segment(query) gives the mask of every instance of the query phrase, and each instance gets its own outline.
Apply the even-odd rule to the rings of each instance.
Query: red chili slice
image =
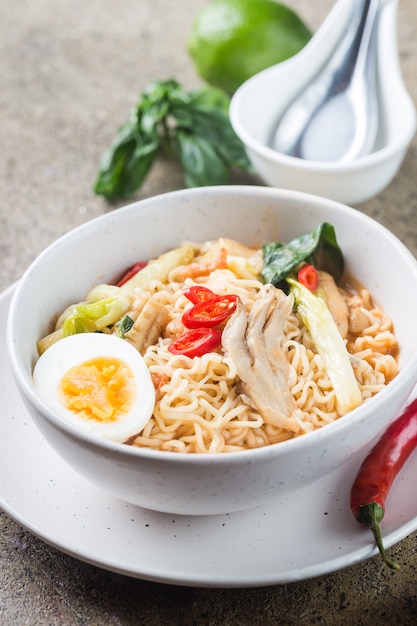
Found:
[[[199,302],[210,300],[216,297],[216,294],[208,288],[201,285],[194,285],[183,290],[183,294],[194,304],[196,304]]]
[[[130,268],[129,268],[119,281],[118,280],[117,286],[120,287],[133,277],[136,274],[147,265],[147,261],[140,261],[136,263]]]
[[[199,302],[189,309],[185,311],[182,317],[182,321],[187,328],[194,329],[202,327],[207,328],[213,327],[218,325],[225,321],[233,312],[236,309],[238,296],[234,294],[225,294],[227,295],[217,296],[209,300]]]
[[[307,288],[311,291],[315,291],[317,289],[319,282],[319,277],[318,273],[316,269],[313,265],[305,264],[298,273],[298,281]]]
[[[221,343],[221,338],[222,334],[220,330],[209,328],[198,328],[189,331],[176,339],[168,346],[168,350],[172,353],[178,355],[182,355],[190,357],[201,356],[216,349]]]

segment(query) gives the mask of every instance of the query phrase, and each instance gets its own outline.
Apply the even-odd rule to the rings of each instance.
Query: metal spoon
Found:
[[[378,123],[378,108],[376,78],[376,35],[378,20],[382,4],[382,0],[353,0],[352,15],[343,37],[324,68],[290,106],[279,122],[272,144],[277,151],[299,158],[320,161],[348,161],[368,153],[372,150],[376,138]]]

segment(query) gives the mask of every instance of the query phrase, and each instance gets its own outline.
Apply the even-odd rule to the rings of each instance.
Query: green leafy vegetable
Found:
[[[275,242],[264,244],[263,249],[264,262],[262,272],[262,277],[266,283],[271,283],[276,286],[282,281],[303,261],[331,274],[337,283],[344,271],[344,260],[342,252],[337,242],[335,231],[331,224],[324,222],[311,232],[300,236],[286,244]]]
[[[228,183],[232,167],[252,170],[243,145],[233,131],[228,114],[230,99],[222,90],[207,86],[197,91],[188,93],[174,80],[152,82],[146,89],[139,103],[131,113],[129,119],[120,129],[112,145],[103,155],[94,188],[95,193],[113,201],[131,196],[138,190],[144,181],[157,155],[162,151],[169,156],[177,157],[182,165],[186,185],[190,187]]]
[[[293,278],[287,277],[287,281],[290,285],[290,291],[294,297],[298,312],[304,324],[308,330],[318,353],[321,357],[325,368],[333,385],[339,408],[344,414],[362,403],[362,396],[356,380],[345,343],[325,302],[322,298],[315,295]]]
[[[133,327],[134,323],[134,321],[130,316],[126,314],[120,321],[121,322],[117,324],[117,336],[121,338],[124,338],[126,333]]]
[[[99,331],[117,322],[126,311],[130,301],[123,294],[119,297],[109,297],[94,302],[82,303],[74,306],[71,312],[64,321],[62,327],[64,336],[72,335],[78,333]]]
[[[150,261],[120,286],[103,283],[95,286],[88,292],[85,300],[68,308],[60,319],[61,327],[57,330],[40,339],[36,344],[40,355],[54,343],[66,336],[80,333],[101,331],[107,327],[117,326],[117,335],[122,338],[133,327],[134,322],[127,313],[131,307],[135,289],[146,289],[152,281],[166,282],[171,271],[177,267],[191,263],[194,258],[194,247],[190,244],[186,244],[171,250]]]

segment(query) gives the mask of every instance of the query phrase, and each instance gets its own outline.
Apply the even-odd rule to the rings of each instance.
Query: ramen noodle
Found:
[[[196,255],[192,264],[171,270],[167,281],[151,280],[145,289],[137,287],[129,315],[135,320],[147,301],[164,309],[164,322],[155,340],[141,352],[156,389],[156,401],[152,417],[141,431],[127,442],[134,446],[158,450],[193,453],[212,453],[231,452],[274,444],[308,433],[333,422],[342,416],[330,378],[308,332],[294,306],[283,322],[282,350],[288,365],[288,386],[295,407],[291,418],[297,427],[291,429],[267,422],[241,391],[236,364],[220,346],[215,350],[193,358],[169,352],[170,343],[185,330],[182,317],[190,302],[182,291],[193,285],[202,285],[217,294],[236,294],[249,315],[264,286],[260,273],[262,250],[252,251],[252,256],[246,251],[244,264],[236,253],[227,259],[217,252],[224,249],[216,243],[217,253],[209,255],[211,243],[195,245]],[[399,372],[396,357],[398,347],[391,320],[374,302],[368,290],[361,286],[354,289],[347,283],[337,288],[348,308],[349,328],[345,342],[362,400],[367,401],[384,388]],[[117,332],[115,327],[104,332]]]
[[[340,418],[334,391],[320,357],[315,350],[308,332],[295,311],[285,319],[283,350],[289,362],[289,377],[288,384],[296,406],[294,415],[300,427],[297,433],[265,423],[260,414],[244,401],[238,391],[238,380],[235,363],[219,350],[193,358],[170,354],[168,347],[176,329],[181,327],[181,317],[190,303],[181,291],[193,284],[204,285],[217,294],[233,293],[239,296],[249,312],[258,296],[263,283],[256,277],[239,277],[229,269],[216,269],[207,276],[196,276],[177,283],[175,270],[168,285],[156,282],[149,285],[149,291],[164,302],[170,318],[165,335],[145,351],[144,358],[158,390],[154,414],[144,429],[131,443],[137,446],[163,450],[200,453],[233,451],[254,448],[280,442],[312,431]],[[391,320],[374,303],[368,290],[362,287],[358,293],[347,287],[339,290],[350,309],[350,318],[355,319],[355,312],[359,312],[362,319],[361,332],[350,333],[346,342],[355,375],[364,401],[375,395],[397,374],[398,368],[395,356],[397,345]]]

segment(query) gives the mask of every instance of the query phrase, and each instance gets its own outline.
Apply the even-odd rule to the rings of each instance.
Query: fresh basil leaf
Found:
[[[157,128],[158,124],[162,122],[167,115],[169,110],[169,104],[165,102],[158,105],[151,106],[143,109],[140,113],[140,123],[139,121],[141,132],[151,136],[157,134]]]
[[[337,242],[335,231],[331,224],[324,222],[311,232],[302,235],[285,244],[278,242],[264,244],[263,249],[264,262],[262,272],[262,276],[265,282],[277,285],[303,261],[313,265],[318,269],[323,270],[331,274],[337,282],[344,273],[344,260],[342,252]]]
[[[192,187],[211,185],[219,185],[226,184],[229,179],[229,171],[227,166],[217,153],[211,142],[207,141],[202,137],[197,137],[182,131],[178,131],[177,136],[177,141],[179,156],[184,172],[185,179],[187,186]]]
[[[174,98],[181,100],[185,97],[187,98],[185,93],[179,83],[173,79],[162,81],[154,81],[148,84],[142,95],[142,103],[156,103],[162,100],[166,99],[170,100]]]
[[[137,145],[129,160],[128,160],[120,177],[120,182],[121,192],[118,197],[129,197],[141,186],[147,175],[153,163],[159,148],[159,142],[148,138],[146,141]]]
[[[229,96],[223,91],[217,88],[211,87],[204,87],[196,91],[190,93],[190,103],[195,106],[208,107],[213,110],[222,110],[227,114],[229,108],[230,100]]]
[[[229,167],[237,167],[253,171],[242,143],[235,133],[230,123],[228,113],[220,109],[216,110],[194,105],[181,108],[176,107],[173,112],[178,122],[178,126],[182,128],[187,128],[191,130],[193,135],[201,137],[213,144],[216,152]]]
[[[139,137],[135,129],[125,129],[121,130],[114,143],[103,156],[94,189],[96,193],[102,195],[110,201],[128,197],[136,191],[145,178],[152,164],[158,149],[158,143],[152,137]]]
[[[245,169],[254,173],[254,170],[250,162],[242,143],[235,134],[230,124],[229,126],[225,123],[222,141],[218,143],[218,151],[222,156],[231,166],[243,169]]]
[[[184,130],[188,130],[191,132],[196,132],[195,124],[196,122],[195,117],[192,110],[188,104],[180,103],[171,104],[170,115],[171,123],[173,122],[176,129],[180,128]]]
[[[118,133],[112,145],[102,157],[94,191],[109,200],[130,197],[140,188],[157,154],[165,150],[168,156],[175,155],[179,158],[183,168],[186,186],[225,184],[229,181],[230,168],[237,167],[253,171],[242,144],[232,129],[228,113],[230,98],[225,92],[208,86],[194,92],[186,93],[176,80],[171,79],[166,81],[156,81],[148,85],[128,122]]]
[[[99,171],[94,188],[95,192],[102,195],[110,200],[117,189],[119,177],[136,146],[135,132],[135,128],[128,124],[120,129],[115,140],[108,150],[103,155],[100,161]]]

